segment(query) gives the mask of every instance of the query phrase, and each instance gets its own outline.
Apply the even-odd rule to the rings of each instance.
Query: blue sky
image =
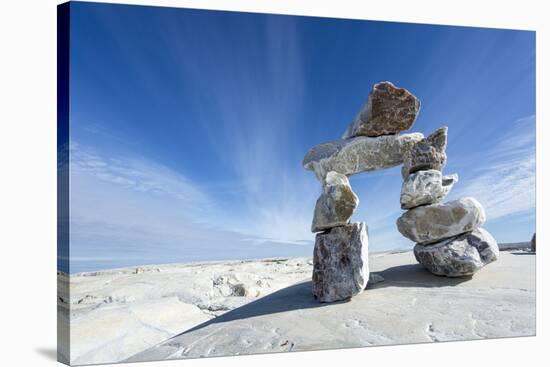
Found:
[[[71,116],[70,125],[71,177],[71,272],[141,264],[310,255],[314,236],[309,229],[320,186],[313,174],[301,168],[302,158],[310,147],[339,137],[362,106],[373,84],[386,79],[413,92],[422,102],[420,114],[412,130],[427,134],[443,125],[449,126],[448,163],[444,173],[458,173],[460,179],[448,199],[472,195],[485,206],[488,218],[485,226],[499,242],[526,241],[535,229],[535,32],[377,22],[86,3],[71,3]],[[400,214],[399,193],[402,181],[398,168],[353,176],[350,180],[362,203],[351,220],[368,222],[371,251],[410,248],[414,245],[399,234],[394,223]]]

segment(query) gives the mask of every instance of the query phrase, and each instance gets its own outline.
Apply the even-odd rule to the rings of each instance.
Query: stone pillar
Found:
[[[364,222],[359,222],[336,227],[316,235],[316,240],[314,249],[312,282],[313,286],[313,295],[321,302],[332,302],[348,299],[364,290],[368,282],[369,277],[368,254],[368,238],[367,227]]]
[[[458,180],[458,175],[442,176],[441,172],[446,163],[447,128],[443,127],[414,145],[405,156],[402,172],[404,179],[400,200],[402,209],[409,209],[397,221],[397,229],[407,238],[415,242],[414,254],[418,262],[435,275],[453,277],[470,276],[486,265],[498,259],[499,251],[497,243],[490,233],[480,227],[486,220],[485,210],[475,198],[467,197],[444,203],[440,203]]]

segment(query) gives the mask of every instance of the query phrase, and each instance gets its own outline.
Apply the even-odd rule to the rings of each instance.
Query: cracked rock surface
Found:
[[[426,245],[417,244],[414,248],[414,254],[418,262],[432,273],[438,275],[452,277],[468,276],[473,274],[484,266],[497,260],[499,255],[499,249],[496,241],[489,232],[481,228],[475,230],[437,243]]]
[[[60,292],[58,299],[58,320],[61,332],[67,332],[70,318],[71,332],[71,355],[64,349],[60,353],[73,364],[95,364],[121,361],[149,347],[176,335],[184,330],[228,312],[296,282],[311,277],[312,260],[305,258],[291,258],[248,261],[237,261],[145,266],[71,275],[58,273],[58,283],[64,290],[70,282],[70,292]]]
[[[384,277],[383,282],[368,286],[368,291],[355,296],[350,302],[318,303],[311,294],[311,284],[306,276],[303,280],[204,323],[171,338],[132,357],[127,361],[142,361],[275,352],[298,351],[444,341],[526,336],[535,334],[535,254],[521,251],[522,257],[515,252],[502,252],[499,260],[482,269],[472,278],[457,278],[435,277],[416,263],[413,252],[370,255],[370,268]]]

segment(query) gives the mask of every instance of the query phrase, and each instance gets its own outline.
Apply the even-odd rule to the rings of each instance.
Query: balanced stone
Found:
[[[352,190],[347,176],[331,171],[326,175],[323,191],[316,204],[311,229],[312,232],[317,232],[334,227],[344,225],[348,223],[359,203],[359,199]]]
[[[367,228],[365,222],[359,222],[333,228],[326,232],[317,234],[314,250],[313,263],[312,290],[315,297],[321,302],[331,302],[345,300],[362,292],[365,288],[369,279],[368,252],[368,239]]]
[[[400,198],[401,209],[409,209],[428,204],[434,204],[440,202],[450,191],[453,186],[458,180],[458,174],[443,176],[441,172],[437,170],[422,170],[408,176],[403,183]]]
[[[357,136],[368,136],[372,137],[395,134],[409,129],[413,124],[420,109],[420,101],[406,89],[396,87],[390,82],[382,82],[374,85],[372,90],[369,94],[368,99],[355,119],[347,129],[343,136],[344,139]]]
[[[406,212],[397,220],[397,226],[400,233],[407,238],[418,243],[430,243],[455,236],[476,229],[484,223],[486,218],[484,209],[478,201],[470,197],[466,197],[458,200],[448,202],[417,207]]]
[[[497,243],[491,234],[482,228],[479,228],[471,232],[468,232],[453,238],[429,245],[417,244],[414,248],[414,254],[418,262],[433,274],[450,277],[470,276],[484,266],[498,259],[499,251]]]
[[[425,138],[415,144],[411,149],[407,151],[404,157],[404,164],[402,170],[402,174],[404,178],[410,174],[420,170],[426,170],[433,169],[441,171],[446,163],[446,153],[447,137],[448,127],[441,127]]]
[[[407,134],[376,137],[366,137],[362,136],[349,139],[341,139],[314,146],[305,156],[302,163],[304,168],[308,170],[314,171],[318,179],[323,182],[328,172],[333,171],[349,176],[357,173],[382,169],[393,167],[403,163],[403,157],[406,152],[412,148],[414,144],[420,141],[424,136],[420,133]]]

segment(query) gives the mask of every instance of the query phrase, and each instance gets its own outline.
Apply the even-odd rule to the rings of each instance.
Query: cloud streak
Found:
[[[516,120],[511,126],[488,152],[485,157],[485,164],[471,170],[468,174],[468,179],[463,180],[461,188],[453,192],[453,197],[472,196],[479,200],[485,208],[489,221],[513,215],[525,213],[535,208],[536,204],[535,196],[536,174],[535,146],[536,142],[535,135],[535,115]]]
[[[71,272],[153,263],[162,263],[271,257],[285,255],[303,256],[310,254],[311,241],[296,239],[285,239],[280,236],[270,236],[257,227],[259,222],[246,223],[246,217],[220,208],[212,194],[181,173],[146,159],[119,155],[107,155],[85,146],[73,142],[70,149],[71,155],[71,201],[70,235],[71,239]],[[241,226],[234,226],[234,222],[240,222]],[[269,209],[257,208],[268,213]]]
[[[146,159],[122,157],[108,157],[73,141],[70,148],[71,160],[71,173],[76,174],[82,174],[89,175],[103,182],[118,186],[125,190],[132,190],[144,194],[173,199],[178,201],[182,212],[191,212],[195,218],[208,219],[216,209],[213,201],[207,193],[185,176],[166,167]]]
[[[193,31],[180,24],[166,33],[167,44],[180,46],[172,48],[174,57],[181,60],[179,73],[183,83],[194,86],[195,105],[220,117],[215,121],[205,119],[200,115],[194,116],[217,158],[229,168],[233,177],[232,185],[224,188],[237,193],[242,204],[238,220],[226,219],[239,231],[283,241],[312,240],[314,236],[309,232],[312,216],[312,209],[319,191],[319,184],[309,178],[300,165],[304,152],[294,130],[300,124],[304,114],[303,110],[305,65],[301,57],[301,47],[295,18],[267,18],[260,30],[254,29],[249,40],[251,48],[264,49],[255,60],[244,59],[240,54],[227,54],[224,42],[231,42],[223,28],[212,27],[203,36],[208,48],[208,58],[203,58],[200,53],[194,58],[188,58],[186,45],[194,44]],[[214,89],[205,87],[202,78],[206,70],[214,70],[213,78],[225,81]],[[209,67],[208,63],[223,59],[223,63],[217,68]],[[178,39],[171,38],[177,33]]]

